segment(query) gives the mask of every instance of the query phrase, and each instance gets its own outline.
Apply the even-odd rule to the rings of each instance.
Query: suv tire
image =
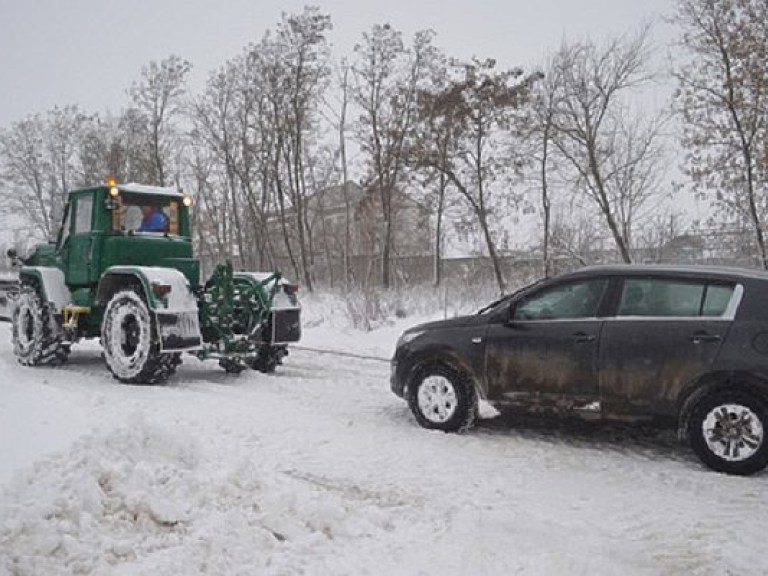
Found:
[[[470,379],[458,370],[447,364],[441,362],[430,364],[419,370],[408,386],[407,397],[409,405],[418,423],[424,428],[442,430],[448,432],[464,432],[473,426],[476,417],[478,402],[476,389]]]
[[[711,469],[732,475],[748,475],[762,470],[768,463],[768,443],[765,436],[768,431],[768,412],[763,401],[749,393],[740,391],[719,391],[704,397],[694,408],[689,419],[688,434],[692,448],[699,458]]]

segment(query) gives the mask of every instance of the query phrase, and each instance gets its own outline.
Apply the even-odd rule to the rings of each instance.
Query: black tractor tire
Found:
[[[229,374],[233,374],[237,375],[246,369],[248,367],[241,360],[232,358],[220,358],[219,361],[219,365]]]
[[[768,430],[768,412],[764,401],[746,391],[730,391],[722,390],[708,395],[701,399],[692,410],[688,423],[688,435],[691,447],[704,464],[715,471],[735,475],[749,475],[764,469],[768,463],[768,442],[765,435]]]
[[[172,376],[176,373],[178,367],[182,362],[181,353],[166,353],[161,356],[161,363],[163,364],[166,374],[166,378]]]
[[[63,364],[67,360],[70,350],[69,343],[64,342],[64,334],[60,324],[54,315],[49,304],[43,300],[33,287],[26,286],[21,289],[13,309],[12,318],[12,338],[15,354],[20,364],[31,366],[53,366]]]
[[[277,366],[281,364],[283,356],[287,355],[287,349],[269,346],[263,346],[256,357],[248,360],[248,365],[254,370],[264,373],[274,373]]]
[[[424,428],[440,430],[447,432],[464,432],[473,426],[478,410],[478,398],[476,389],[471,379],[459,370],[443,362],[429,363],[418,371],[407,388],[407,401],[418,423]]]
[[[126,289],[115,293],[106,306],[102,322],[101,333],[105,361],[114,378],[124,383],[135,384],[158,384],[164,382],[173,372],[171,355],[161,355],[159,341],[148,306],[142,294],[133,289]]]

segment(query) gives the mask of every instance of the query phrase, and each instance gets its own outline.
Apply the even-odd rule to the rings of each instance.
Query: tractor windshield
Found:
[[[136,194],[126,193],[121,195],[117,217],[113,219],[113,230],[130,233],[153,233],[179,235],[179,201],[168,196],[154,196],[146,194]]]

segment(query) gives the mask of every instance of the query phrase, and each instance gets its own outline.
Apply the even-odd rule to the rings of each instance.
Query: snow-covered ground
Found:
[[[389,392],[389,358],[398,332],[414,320],[403,321],[367,334],[317,321],[305,331],[304,350],[294,350],[276,375],[227,375],[213,362],[202,363],[188,357],[168,385],[156,387],[122,386],[109,377],[94,342],[75,347],[69,364],[62,368],[34,369],[18,366],[11,350],[9,324],[0,324],[0,576],[75,574],[112,575],[496,575],[588,575],[768,574],[765,536],[768,532],[768,475],[728,477],[705,470],[690,452],[666,434],[647,436],[614,428],[549,429],[488,420],[467,435],[451,435],[419,429],[404,403]],[[323,354],[319,349],[335,349],[369,358]]]

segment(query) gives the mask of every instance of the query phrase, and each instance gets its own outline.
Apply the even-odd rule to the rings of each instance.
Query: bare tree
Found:
[[[326,35],[331,26],[330,17],[313,7],[308,7],[299,15],[284,15],[275,32],[268,31],[259,43],[248,47],[243,69],[244,86],[248,89],[241,92],[242,102],[237,108],[242,114],[237,121],[241,128],[243,162],[237,163],[241,183],[252,206],[258,205],[267,225],[278,225],[285,253],[295,273],[310,292],[313,287],[312,267],[313,259],[311,230],[308,224],[307,199],[313,192],[308,184],[311,167],[314,163],[312,156],[318,148],[318,109],[330,74],[328,45]]]
[[[43,119],[38,115],[14,123],[10,129],[0,134],[0,150],[3,160],[3,192],[4,208],[22,214],[40,234],[50,237],[53,229],[53,220],[51,211],[53,194],[48,177],[51,171],[50,165],[44,154],[44,141],[46,128]]]
[[[509,199],[511,182],[517,178],[521,158],[514,155],[510,156],[510,137],[517,131],[514,113],[526,104],[531,85],[539,76],[524,77],[522,70],[496,71],[494,60],[481,61],[476,59],[469,63],[454,66],[455,77],[443,88],[431,93],[426,91],[421,94],[422,111],[426,113],[427,124],[431,125],[414,144],[410,155],[416,166],[441,172],[467,202],[480,229],[493,269],[499,291],[503,293],[506,287],[496,243],[493,237],[490,219],[493,209],[494,188],[498,189],[503,182],[504,195]],[[440,118],[438,131],[449,135],[449,139],[444,141],[434,137],[436,118]]]
[[[195,144],[194,139],[191,148],[192,155],[188,162],[195,192],[196,202],[195,209],[191,211],[194,235],[193,239],[204,270],[209,272],[212,265],[232,257],[231,218],[231,208],[228,194],[222,192],[218,185],[222,178],[216,173],[219,165],[214,153],[203,143]]]
[[[152,158],[154,171],[152,182],[161,186],[167,186],[169,167],[177,151],[173,148],[178,146],[178,135],[175,122],[183,112],[183,97],[185,93],[186,78],[191,69],[191,63],[177,56],[173,55],[159,62],[153,61],[141,71],[141,80],[133,84],[129,92],[135,106],[146,118],[146,135]]]
[[[117,137],[110,149],[110,162],[114,164],[116,170],[113,175],[119,177],[119,181],[130,182],[144,182],[149,183],[156,182],[156,172],[155,163],[150,141],[146,138],[146,118],[140,110],[134,107],[128,107],[120,116],[118,123]]]
[[[685,126],[683,143],[687,151],[687,169],[697,192],[734,219],[750,223],[761,265],[768,270],[768,250],[765,239],[766,195],[768,188],[768,70],[765,63],[768,58],[768,4],[763,0],[678,0],[675,22],[683,28],[682,45],[687,56],[679,65],[676,74],[680,88],[677,101]]]
[[[649,219],[640,230],[640,242],[645,256],[645,260],[658,263],[667,260],[679,260],[682,256],[681,250],[693,244],[701,239],[692,235],[683,236],[681,213],[668,209],[655,215]]]
[[[551,173],[553,169],[553,143],[556,105],[561,87],[561,79],[555,66],[550,63],[547,67],[549,75],[544,77],[534,86],[531,99],[534,118],[528,138],[533,148],[532,155],[537,166],[536,176],[540,189],[541,207],[543,220],[542,243],[542,258],[545,277],[549,277],[552,272],[551,252],[550,248],[552,211]]]
[[[446,90],[450,84],[448,59],[437,51],[428,68],[430,78],[429,85],[420,91],[418,97],[418,116],[413,128],[414,132],[413,141],[409,150],[409,164],[416,168],[416,172],[424,174],[423,185],[427,190],[427,200],[433,210],[435,223],[433,247],[433,281],[435,286],[439,286],[442,280],[444,229],[444,217],[448,202],[447,193],[451,183],[447,175],[450,168],[450,156],[456,150],[456,138],[461,126],[461,119],[458,106],[445,106],[443,100],[434,95]]]
[[[326,146],[308,158],[308,182],[314,192],[306,201],[307,222],[308,230],[314,233],[309,236],[313,243],[310,248],[314,254],[319,243],[322,249],[327,279],[331,288],[335,285],[334,255],[339,251],[338,240],[335,228],[329,220],[327,210],[328,193],[336,174],[337,155],[334,150]],[[344,198],[348,199],[349,195],[345,185],[341,187]],[[345,253],[346,242],[342,242],[341,253]]]
[[[551,245],[553,257],[574,261],[580,266],[585,266],[596,263],[599,259],[600,249],[603,243],[600,233],[593,217],[586,213],[578,214],[575,218],[573,211],[567,213],[558,212],[553,215],[551,234]]]
[[[348,116],[348,110],[350,102],[350,76],[351,68],[346,59],[342,59],[338,66],[336,82],[339,93],[335,103],[326,101],[326,120],[336,129],[338,136],[338,158],[341,186],[341,191],[344,203],[344,234],[341,248],[342,260],[343,280],[346,287],[350,285],[353,276],[351,264],[352,244],[352,200],[349,193],[349,160],[347,150]]]
[[[639,212],[655,194],[655,181],[663,171],[663,155],[660,147],[663,118],[650,116],[648,120],[632,114],[623,97],[625,93],[635,91],[653,78],[647,70],[650,56],[648,45],[649,27],[644,27],[633,37],[619,37],[600,47],[589,40],[563,45],[554,57],[549,75],[557,79],[559,84],[554,101],[552,140],[572,171],[572,185],[596,204],[623,261],[631,262],[631,231]]]
[[[367,156],[371,183],[379,193],[383,224],[381,239],[381,276],[383,285],[388,288],[392,282],[391,260],[393,249],[393,238],[395,211],[394,200],[404,176],[407,137],[414,118],[417,91],[422,80],[423,72],[434,52],[432,45],[433,32],[429,31],[420,31],[415,34],[412,48],[405,49],[401,33],[387,24],[374,26],[370,32],[363,33],[363,42],[356,46],[357,62],[354,68],[355,84],[352,93],[353,99],[363,112],[358,125],[357,133],[362,150]]]
[[[79,162],[81,142],[89,120],[75,105],[62,108],[55,107],[44,115],[34,115],[13,124],[10,129],[0,132],[0,167],[3,176],[0,192],[3,208],[7,211],[21,216],[29,222],[38,233],[50,238],[58,228],[58,221],[70,187],[75,184],[82,184],[82,170]]]
[[[312,132],[316,127],[316,116],[323,92],[327,85],[330,72],[329,60],[330,54],[325,33],[331,28],[330,16],[320,12],[317,7],[305,7],[303,14],[284,17],[277,30],[277,46],[284,60],[284,87],[287,91],[287,107],[283,112],[287,119],[288,137],[283,148],[285,162],[290,176],[288,189],[294,213],[303,281],[310,292],[314,288],[311,270],[312,247],[311,230],[309,226],[306,201],[308,196],[307,179]]]
[[[345,283],[348,287],[351,280],[351,265],[350,261],[351,245],[351,202],[348,185],[349,175],[346,140],[347,120],[347,110],[349,102],[349,76],[350,68],[346,61],[342,61],[342,68],[341,82],[342,98],[338,125],[339,135],[339,149],[341,166],[343,194],[345,206],[344,231],[343,266]]]
[[[94,116],[92,122],[85,128],[80,146],[79,152],[83,183],[91,184],[101,181],[106,177],[112,176],[123,182],[121,151],[118,141],[118,121],[115,117],[109,116],[102,118]]]
[[[220,231],[223,236],[219,242],[223,241],[229,258],[234,258],[236,266],[245,266],[250,256],[250,247],[246,239],[248,231],[244,224],[243,211],[245,198],[242,192],[242,170],[247,170],[243,158],[242,139],[238,136],[246,128],[241,121],[237,92],[242,73],[242,58],[228,63],[210,77],[204,95],[194,101],[192,119],[194,128],[192,134],[196,146],[205,145],[215,163],[216,170],[201,170],[201,159],[205,158],[205,152],[199,151],[195,154],[194,172],[197,176],[199,190],[205,190],[211,186],[211,176],[217,192],[219,206],[208,204],[207,209],[209,213],[227,208],[223,215],[232,225],[223,224]],[[203,196],[207,204],[212,200],[211,194]],[[208,178],[201,180],[202,174],[208,174]]]
[[[196,100],[193,107],[193,139],[211,152],[214,166],[210,171],[195,171],[206,175],[205,188],[218,183],[226,195],[227,216],[233,220],[223,240],[234,248],[241,265],[275,265],[279,256],[273,237],[280,238],[294,274],[312,291],[313,238],[308,222],[307,199],[312,193],[312,172],[318,164],[317,112],[330,71],[326,33],[330,26],[330,18],[315,8],[306,8],[300,15],[284,15],[275,31],[268,31],[261,41],[248,47],[242,55],[232,60],[210,77],[205,94]]]
[[[63,203],[70,188],[74,183],[83,184],[81,177],[78,152],[82,144],[84,129],[90,120],[77,106],[68,106],[63,108],[55,107],[48,112],[46,135],[48,153],[52,170],[51,178],[56,180],[51,185],[56,191],[53,196],[54,204],[52,208],[54,213],[63,213]]]

